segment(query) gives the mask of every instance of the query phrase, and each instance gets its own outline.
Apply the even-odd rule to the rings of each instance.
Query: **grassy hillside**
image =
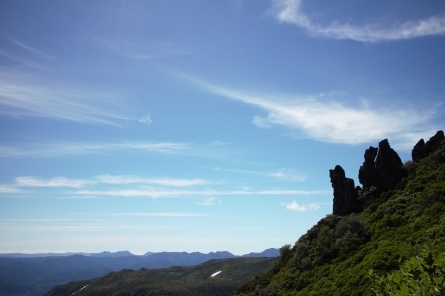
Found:
[[[112,272],[105,276],[92,280],[76,282],[54,288],[45,296],[58,296],[71,295],[75,293],[80,296],[85,295],[185,295],[233,295],[237,288],[250,280],[255,276],[263,273],[268,269],[276,262],[278,258],[234,258],[232,259],[226,259],[212,260],[196,266],[188,267],[174,267],[163,269],[152,270],[142,269],[137,271],[131,270],[125,270],[118,272]],[[211,275],[219,271],[222,271],[217,275],[211,278]]]
[[[374,198],[363,212],[340,217],[340,216],[329,215],[320,221],[293,245],[282,246],[280,260],[269,270],[238,290],[237,295],[352,295],[373,295],[370,288],[372,283],[367,274],[371,268],[376,274],[383,274],[397,269],[407,259],[418,254],[426,246],[436,252],[443,252],[445,248],[445,146],[443,142],[440,148],[430,156],[417,162],[407,162],[404,166],[409,174],[394,189],[383,193]]]

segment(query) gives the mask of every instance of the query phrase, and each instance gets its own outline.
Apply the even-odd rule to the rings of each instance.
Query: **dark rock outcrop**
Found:
[[[370,146],[365,152],[364,156],[365,160],[362,166],[360,167],[359,172],[359,180],[361,184],[362,184],[364,188],[368,188],[375,184],[376,183],[376,179],[375,160],[377,155],[378,149],[378,148]]]
[[[440,146],[441,142],[445,140],[445,136],[443,131],[439,130],[434,136],[430,138],[430,140],[425,143],[423,139],[419,140],[419,141],[414,147],[412,151],[412,159],[415,163],[426,157],[437,150]]]
[[[371,147],[365,151],[365,155],[364,156],[365,160],[359,171],[359,181],[363,186],[363,190],[367,190],[372,187],[375,187],[374,191],[378,191],[383,192],[394,188],[405,175],[405,171],[403,169],[403,164],[398,154],[391,148],[387,139],[384,139],[379,144],[379,148]]]
[[[353,212],[357,212],[362,211],[358,201],[358,197],[357,190],[354,184],[354,179],[346,178],[344,169],[338,165],[332,170],[330,170],[330,177],[333,189],[334,189],[333,208],[333,214],[341,216],[347,215]]]
[[[341,166],[336,166],[334,170],[330,170],[330,175],[332,186],[334,190],[334,197],[333,214],[342,216],[355,212],[361,212],[369,203],[372,199],[380,195],[380,193],[393,189],[406,175],[406,171],[403,168],[403,164],[398,154],[391,148],[387,139],[380,141],[378,148],[370,146],[365,152],[364,157],[364,163],[360,168],[358,177],[360,182],[364,188],[357,186],[355,189],[353,180],[345,177],[345,173]]]
[[[406,172],[403,168],[403,164],[398,154],[391,148],[387,139],[384,139],[379,144],[379,148],[377,156],[375,165],[376,173],[376,186],[383,192],[392,189],[406,176]]]
[[[424,152],[425,144],[424,139],[420,139],[414,147],[412,151],[412,160],[416,162],[420,161],[423,157],[424,159]]]
[[[359,180],[363,187],[354,187],[354,180],[345,177],[345,173],[342,167],[337,165],[334,170],[330,170],[330,179],[334,190],[333,209],[333,214],[342,216],[347,215],[353,212],[361,212],[371,201],[382,193],[395,188],[404,177],[408,174],[398,154],[391,148],[387,138],[379,142],[379,147],[377,148],[371,146],[365,151],[363,164],[359,170]],[[441,129],[425,143],[422,138],[415,146],[412,151],[412,160],[416,162],[428,156],[437,150],[441,145],[445,145],[445,138],[444,133]]]

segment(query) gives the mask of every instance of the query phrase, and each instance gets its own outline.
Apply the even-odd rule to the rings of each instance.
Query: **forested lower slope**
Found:
[[[374,272],[382,275],[399,268],[405,260],[420,253],[423,248],[428,247],[434,252],[443,252],[445,248],[445,144],[443,140],[427,157],[417,157],[425,148],[418,144],[413,151],[413,161],[405,163],[402,168],[403,177],[393,188],[376,193],[370,185],[363,207],[345,215],[329,215],[321,220],[297,241],[294,246],[288,245],[282,247],[280,260],[269,270],[238,290],[237,295],[358,295],[373,295],[371,288],[372,283],[367,272],[373,268]]]

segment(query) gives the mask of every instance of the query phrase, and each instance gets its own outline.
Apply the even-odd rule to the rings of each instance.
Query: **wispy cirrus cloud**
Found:
[[[27,67],[1,67],[0,72],[0,115],[7,115],[15,117],[36,117],[68,121],[85,124],[99,124],[121,126],[128,121],[138,121],[130,115],[128,108],[123,104],[122,95],[87,85],[60,80],[57,76],[50,76],[51,70],[59,59],[21,41],[15,40],[10,43],[15,47],[7,49],[0,49],[0,54],[17,63]],[[143,125],[148,123],[149,117],[142,117]]]
[[[296,171],[289,169],[282,168],[276,171],[277,172],[270,173],[270,176],[280,180],[285,180],[295,182],[302,182],[306,180],[307,179],[307,175],[301,174]]]
[[[222,203],[223,202],[219,199],[215,197],[208,197],[203,199],[200,201],[196,203],[199,205],[208,206],[212,206],[217,204],[221,205]]]
[[[5,57],[13,61],[28,67],[35,68],[42,68],[44,67],[40,64],[30,59],[5,50],[0,49],[0,55]]]
[[[302,182],[306,180],[307,176],[296,171],[291,169],[281,168],[276,171],[269,172],[257,171],[244,170],[234,169],[225,169],[217,167],[218,168],[214,168],[214,170],[219,171],[236,172],[234,173],[249,174],[263,176],[272,178],[285,181],[298,182]]]
[[[23,177],[19,177],[15,178],[15,186],[20,187],[64,187],[79,188],[83,187],[92,183],[92,182],[88,180],[76,179],[71,179],[63,177],[56,177],[48,179],[42,179],[37,177],[29,176],[25,176]]]
[[[121,213],[109,214],[113,216],[124,217],[203,217],[210,216],[207,214],[192,213],[178,212],[149,212],[145,213],[141,212],[143,213]]]
[[[241,190],[223,191],[211,189],[197,190],[171,190],[147,188],[136,188],[138,189],[94,190],[80,190],[75,193],[81,195],[103,196],[120,197],[147,197],[156,199],[156,198],[179,197],[214,196],[260,196],[264,195],[267,196],[273,195],[277,196],[286,195],[296,195],[294,196],[310,195],[331,194],[331,190],[283,190],[279,189],[261,190],[253,191],[255,190]]]
[[[28,45],[18,40],[15,40],[11,42],[15,47],[7,50],[5,49],[0,49],[0,54],[9,59],[24,66],[32,68],[38,68],[42,69],[45,68],[43,61],[44,62],[57,60],[57,58],[42,51],[34,47]]]
[[[30,196],[41,196],[41,188],[47,189],[44,195],[47,199],[49,197],[66,198],[90,198],[113,197],[124,197],[128,198],[143,197],[156,199],[159,198],[179,198],[183,197],[188,198],[202,198],[195,204],[210,206],[223,203],[219,197],[224,196],[292,196],[322,195],[331,193],[331,190],[293,190],[276,188],[260,190],[253,190],[248,188],[239,190],[222,189],[218,187],[209,187],[209,185],[219,183],[197,178],[184,179],[182,178],[148,177],[136,175],[106,175],[98,175],[85,179],[81,179],[61,177],[43,178],[32,176],[26,176],[16,177],[13,184],[8,184],[0,185],[0,194],[10,194],[26,193]],[[39,188],[39,192],[34,190]],[[26,187],[26,191],[22,190]]]
[[[76,194],[81,195],[103,196],[120,197],[147,197],[157,199],[157,198],[176,197],[185,196],[204,195],[208,195],[214,192],[210,190],[204,191],[182,190],[171,190],[147,188],[146,189],[140,188],[135,189],[121,189],[99,190],[81,190],[76,192]]]
[[[386,26],[375,23],[358,26],[347,23],[342,24],[338,22],[325,26],[319,24],[311,20],[302,10],[302,4],[303,0],[273,0],[271,10],[275,18],[281,22],[295,25],[306,30],[310,35],[335,39],[349,39],[362,42],[373,42],[392,41],[416,38],[426,36],[445,35],[445,17],[433,16],[427,19],[415,20],[409,20],[402,23],[398,22],[392,25]]]
[[[99,175],[89,179],[77,179],[62,177],[43,178],[32,176],[28,176],[16,177],[14,180],[14,184],[7,186],[0,186],[0,193],[18,193],[22,192],[21,187],[31,187],[54,188],[66,187],[73,188],[83,188],[88,186],[111,185],[138,185],[136,186],[145,185],[155,185],[163,187],[169,187],[178,188],[203,185],[208,183],[208,181],[196,178],[192,179],[168,178],[150,178],[134,175]]]
[[[95,40],[99,45],[109,50],[110,51],[122,56],[135,59],[154,59],[169,56],[173,56],[189,54],[189,52],[181,48],[182,46],[170,42],[158,41],[153,41],[149,43],[141,41],[133,40],[127,40],[123,39],[115,40],[96,37]]]
[[[289,190],[275,189],[272,189],[268,190],[261,190],[257,191],[247,190],[238,190],[227,192],[222,192],[219,194],[226,195],[278,195],[297,195],[295,196],[302,195],[312,195],[331,194],[331,190]]]
[[[43,144],[29,144],[26,148],[21,147],[0,145],[0,157],[26,157],[49,158],[69,156],[80,155],[85,155],[103,153],[124,150],[131,150],[145,152],[168,154],[192,153],[193,147],[191,144],[185,143],[163,142],[133,142],[89,143],[67,142],[55,142],[57,143]]]
[[[19,117],[39,117],[63,120],[86,124],[101,124],[119,126],[128,118],[122,110],[124,109],[116,95],[105,91],[92,90],[88,90],[84,87],[79,86],[67,85],[59,82],[41,79],[24,74],[10,71],[6,71],[0,75],[0,98],[1,114]]]
[[[189,198],[204,197],[196,204],[209,206],[223,203],[217,196],[295,196],[322,195],[331,194],[331,190],[293,190],[279,189],[257,190],[231,190],[207,189],[178,189],[177,187],[186,187],[198,186],[193,179],[188,181],[186,180],[172,179],[168,183],[170,187],[144,187],[145,183],[127,183],[123,185],[131,185],[131,187],[121,187],[122,183],[117,187],[109,187],[102,189],[97,186],[111,185],[107,183],[100,183],[100,179],[90,179],[82,180],[59,177],[44,179],[33,177],[18,177],[15,184],[11,185],[4,185],[0,186],[0,194],[24,193],[23,188],[63,188],[65,187],[79,189],[78,191],[58,192],[55,194],[60,198],[64,198],[68,196],[72,198],[111,197],[120,197],[131,198],[144,197],[156,199],[159,198],[176,198],[185,197]],[[51,192],[46,192],[45,197],[51,197]],[[26,193],[32,194],[32,192],[27,191]],[[87,187],[92,189],[85,189]],[[188,182],[189,184],[183,185]]]
[[[28,52],[41,59],[52,60],[57,60],[58,58],[49,54],[46,53],[36,48],[26,44],[23,42],[16,40],[12,42],[21,48],[26,50]]]
[[[117,184],[121,185],[126,184],[148,184],[164,186],[177,187],[186,187],[190,186],[203,185],[209,183],[202,179],[195,178],[193,179],[188,179],[166,178],[148,178],[139,176],[129,175],[100,175],[95,177],[95,180],[105,184]]]
[[[230,99],[254,106],[266,112],[266,116],[255,115],[252,121],[255,125],[261,128],[268,128],[274,126],[281,126],[286,127],[313,140],[332,143],[350,144],[350,145],[376,142],[390,137],[392,146],[402,149],[411,149],[418,140],[434,133],[438,130],[432,122],[437,116],[438,105],[426,110],[416,109],[398,105],[393,108],[388,107],[384,108],[378,107],[371,108],[369,102],[363,98],[359,100],[363,103],[359,106],[350,106],[341,102],[346,101],[341,93],[307,95],[303,96],[263,95],[257,95],[217,86],[192,78],[182,76],[204,90]]]
[[[1,186],[0,184],[0,194],[9,193],[21,193],[24,192],[20,189],[14,186]]]
[[[295,212],[305,212],[318,210],[320,207],[318,204],[312,203],[305,205],[301,205],[296,202],[297,201],[293,201],[289,203],[281,203],[281,205],[285,207],[287,210]]]
[[[157,226],[143,225],[133,225],[111,224],[105,224],[97,223],[89,225],[79,225],[79,223],[72,225],[35,225],[35,223],[32,225],[14,225],[0,226],[0,231],[5,232],[34,232],[59,231],[64,233],[69,232],[75,232],[79,231],[83,232],[92,231],[115,230],[119,229],[126,230],[144,230],[163,229],[167,230],[176,229],[183,229],[183,227],[172,227],[156,225]],[[181,215],[173,216],[174,213],[164,215],[160,214],[161,215],[153,217],[198,217],[198,215],[192,216],[192,214],[186,215]],[[82,222],[79,218],[78,222]]]

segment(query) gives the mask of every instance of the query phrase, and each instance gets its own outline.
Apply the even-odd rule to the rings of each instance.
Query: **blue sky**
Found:
[[[356,182],[365,149],[386,138],[404,161],[410,160],[411,149],[420,138],[428,139],[444,127],[445,3],[440,0],[422,1],[404,0],[348,1],[292,0],[270,1],[245,0],[217,1],[197,0],[133,1],[23,1],[3,0],[0,4],[0,252],[53,252],[76,251],[91,252],[127,250],[136,253],[167,251],[206,252],[226,250],[238,255],[292,244],[313,225],[332,211],[332,191],[328,172],[339,163]]]

